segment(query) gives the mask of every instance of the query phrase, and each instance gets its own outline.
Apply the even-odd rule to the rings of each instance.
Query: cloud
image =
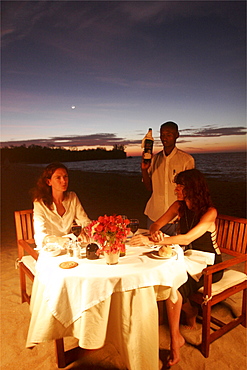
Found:
[[[245,127],[240,126],[238,127],[208,127],[197,129],[188,129],[180,130],[180,138],[189,137],[219,137],[223,136],[242,135],[246,135],[246,131],[247,132]]]
[[[53,147],[102,147],[118,145],[132,146],[141,145],[141,140],[138,139],[134,140],[130,140],[126,138],[120,137],[113,133],[96,133],[98,134],[65,136],[56,136],[46,139],[35,139],[12,141],[1,141],[1,147],[14,146],[27,145],[25,146],[35,145]],[[180,130],[180,134],[178,144],[191,142],[193,140],[185,140],[184,138],[213,137],[241,135],[246,135],[246,128],[242,126],[236,127],[214,127],[209,126],[199,129],[188,129]],[[159,137],[155,138],[156,146],[162,146],[161,142],[159,142]]]
[[[24,38],[31,33],[33,29],[38,22],[45,17],[49,17],[57,14],[58,9],[61,8],[62,4],[58,2],[36,1],[24,1],[16,2],[2,1],[2,29],[1,33],[2,39],[2,47],[14,41],[23,39]]]
[[[34,145],[52,147],[98,147],[113,146],[117,144],[120,145],[133,145],[140,144],[141,140],[129,140],[121,137],[117,137],[117,135],[113,133],[96,133],[98,134],[83,135],[67,136],[63,136],[53,137],[46,139],[34,139],[14,141],[10,141],[2,142],[1,145],[2,147],[13,146],[18,146],[25,145],[27,146]]]
[[[213,127],[207,126],[207,127],[191,129],[185,129],[179,130],[180,135],[178,140],[177,141],[178,144],[184,144],[189,143],[193,140],[189,140],[189,138],[193,139],[196,138],[200,138],[230,136],[236,136],[234,135],[241,136],[246,135],[247,130],[246,128],[241,126],[237,127]],[[162,143],[159,141],[159,137],[155,137],[155,145],[158,147],[162,147]],[[196,149],[193,147],[189,148],[187,149]]]
[[[97,83],[110,84],[114,87],[146,89],[165,89],[176,86],[175,81],[179,80],[181,84],[181,90],[188,87],[188,79],[192,81],[191,74],[196,75],[195,70],[198,66],[198,58],[190,58],[193,53],[197,55],[199,46],[203,45],[203,59],[205,66],[202,73],[207,75],[208,66],[212,64],[212,55],[218,55],[221,45],[225,45],[220,32],[219,39],[214,37],[214,43],[205,41],[204,37],[208,38],[208,31],[218,34],[223,24],[214,20],[212,28],[211,14],[219,14],[224,26],[231,14],[239,13],[238,9],[230,13],[228,4],[226,8],[213,2],[195,2],[189,7],[186,1],[135,1],[90,2],[84,1],[43,1],[3,1],[3,33],[2,44],[5,48],[4,55],[3,75],[7,75],[9,81],[14,79],[13,72],[16,68],[16,73],[28,73],[27,85],[35,83],[41,89],[48,90],[49,86],[53,89],[64,81],[69,88],[78,89],[78,80],[83,79],[82,87],[90,83],[90,89]],[[230,57],[223,54],[219,68],[227,68]],[[25,48],[26,54],[32,56],[21,62],[19,47]],[[233,46],[228,39],[227,50],[234,54],[236,59],[241,60],[237,51],[233,51]],[[17,76],[15,84],[23,84],[22,76]],[[199,27],[201,17],[207,17],[203,27]],[[231,28],[228,32],[239,39],[240,35],[236,35]],[[16,42],[16,47],[5,47]],[[36,80],[41,76],[41,81],[37,84]],[[216,50],[211,50],[215,43]],[[181,70],[179,62],[184,66]],[[57,59],[53,59],[57,52]],[[206,59],[210,54],[210,61]],[[179,55],[175,50],[179,50]],[[42,63],[37,62],[42,59]],[[51,67],[56,64],[56,68]]]
[[[41,1],[2,1],[2,29],[3,45],[6,45],[14,41],[23,39],[34,32],[37,32],[42,37],[39,26],[49,26],[53,23],[53,29],[59,32],[63,30],[67,31],[69,36],[72,30],[76,31],[79,40],[89,34],[94,37],[95,41],[104,38],[109,37],[112,41],[117,35],[117,38],[133,34],[133,26],[135,30],[139,25],[144,24],[146,30],[146,24],[158,25],[165,24],[178,24],[182,19],[193,19],[197,17],[209,17],[214,16],[221,20],[225,20],[231,24],[244,30],[245,28],[245,18],[240,16],[244,11],[244,2],[239,1],[234,4],[228,3],[227,6],[222,6],[222,2],[212,1],[213,2],[197,1],[192,6],[186,1],[114,1],[110,2],[100,1],[56,1],[45,0]]]
[[[131,140],[126,138],[120,137],[113,133],[97,133],[95,134],[84,135],[58,136],[45,139],[34,139],[14,141],[9,141],[1,142],[1,147],[26,145],[27,146],[34,145],[52,147],[107,147],[116,145],[133,146],[141,146],[141,139]],[[188,129],[180,130],[180,136],[178,142],[178,144],[192,142],[183,138],[210,137],[216,137],[240,135],[246,135],[246,128],[241,126],[237,127],[206,127],[199,129]],[[158,136],[155,140],[156,146],[162,146]]]
[[[129,87],[130,85],[130,84],[126,79],[118,77],[114,77],[100,76],[101,77],[96,77],[96,80],[101,81],[99,82],[105,83],[112,84],[124,87]]]

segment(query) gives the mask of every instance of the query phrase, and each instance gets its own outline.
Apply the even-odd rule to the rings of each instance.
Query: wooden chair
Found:
[[[246,303],[247,281],[247,220],[243,218],[239,218],[222,215],[218,215],[216,223],[217,229],[217,243],[222,253],[231,256],[231,259],[209,267],[203,270],[204,278],[204,286],[198,290],[198,292],[190,296],[190,300],[195,302],[201,305],[202,319],[202,342],[199,347],[204,357],[209,357],[209,347],[212,342],[240,324],[246,327]],[[234,294],[243,290],[242,303],[242,312],[240,316],[231,320],[230,322],[225,323],[211,316],[211,307]],[[212,273],[225,269],[223,277],[219,282],[212,284]],[[233,267],[242,262],[244,263],[244,273],[231,269]],[[209,326],[212,322],[217,328]],[[210,328],[214,331],[210,334]]]
[[[15,220],[17,241],[18,251],[18,259],[17,263],[19,267],[20,283],[21,295],[22,303],[26,302],[30,304],[31,295],[27,293],[26,280],[26,275],[33,282],[35,275],[35,266],[38,255],[37,251],[34,250],[35,244],[34,238],[33,219],[33,210],[29,209],[31,210],[15,211]],[[64,348],[63,338],[55,340],[55,348],[57,364],[59,368],[64,368],[67,364]]]
[[[33,221],[32,219],[33,215],[33,210],[25,210],[23,211],[15,211],[15,221],[17,241],[18,251],[18,263],[19,269],[20,283],[21,295],[22,303],[26,302],[30,305],[30,294],[27,293],[26,280],[26,276],[32,281],[34,280],[35,272],[35,266],[38,255],[37,251],[34,250],[35,244],[34,240]]]

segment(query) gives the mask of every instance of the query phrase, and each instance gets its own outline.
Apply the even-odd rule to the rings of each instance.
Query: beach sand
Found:
[[[2,170],[1,185],[1,322],[1,369],[7,370],[42,369],[48,370],[56,369],[54,347],[52,342],[40,344],[31,350],[25,348],[27,334],[30,317],[29,307],[27,303],[21,304],[18,269],[15,269],[15,262],[17,255],[14,220],[14,210],[30,209],[32,205],[29,193],[30,188],[34,185],[42,169],[25,165],[17,165],[13,164]],[[146,227],[146,221],[143,212],[149,194],[144,188],[140,176],[134,176],[99,174],[76,171],[70,171],[70,188],[77,193],[84,207],[90,218],[94,219],[103,214],[125,214],[130,218],[139,218],[141,227]],[[246,358],[246,329],[240,325],[210,345],[210,357],[205,359],[195,347],[187,343],[181,348],[181,361],[172,368],[175,370],[209,370],[213,368],[239,370],[245,369],[247,365]],[[222,182],[210,179],[209,185],[214,203],[220,213],[241,217],[246,217],[246,191],[245,184],[240,182]],[[125,369],[124,365],[114,347],[109,344],[102,349],[91,351],[80,350],[78,354],[80,358],[65,369]],[[160,358],[164,361],[169,352],[169,336],[166,322],[160,328]],[[226,304],[219,304],[214,307],[215,315],[221,318],[232,317],[232,312]],[[230,302],[236,311],[240,309],[240,297],[237,293]],[[66,338],[65,343],[70,348],[75,343],[75,339]]]

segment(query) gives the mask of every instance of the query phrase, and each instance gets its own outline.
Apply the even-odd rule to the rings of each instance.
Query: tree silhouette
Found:
[[[0,148],[1,160],[2,164],[7,162],[14,163],[25,163],[34,164],[49,163],[54,161],[69,162],[89,160],[116,159],[125,159],[126,157],[125,147],[122,145],[115,144],[112,150],[107,151],[106,148],[99,147],[96,149],[90,149],[78,150],[78,148],[75,150],[67,149],[60,147],[53,147],[53,148],[44,146],[32,145],[28,146],[27,148],[25,144],[20,146],[13,146]]]

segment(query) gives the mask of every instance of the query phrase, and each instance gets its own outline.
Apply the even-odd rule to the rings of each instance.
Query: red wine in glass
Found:
[[[73,225],[71,229],[71,232],[77,237],[80,235],[82,227],[79,225]]]
[[[139,220],[137,219],[130,219],[130,222],[128,226],[133,234],[134,235],[137,231],[139,227]]]

